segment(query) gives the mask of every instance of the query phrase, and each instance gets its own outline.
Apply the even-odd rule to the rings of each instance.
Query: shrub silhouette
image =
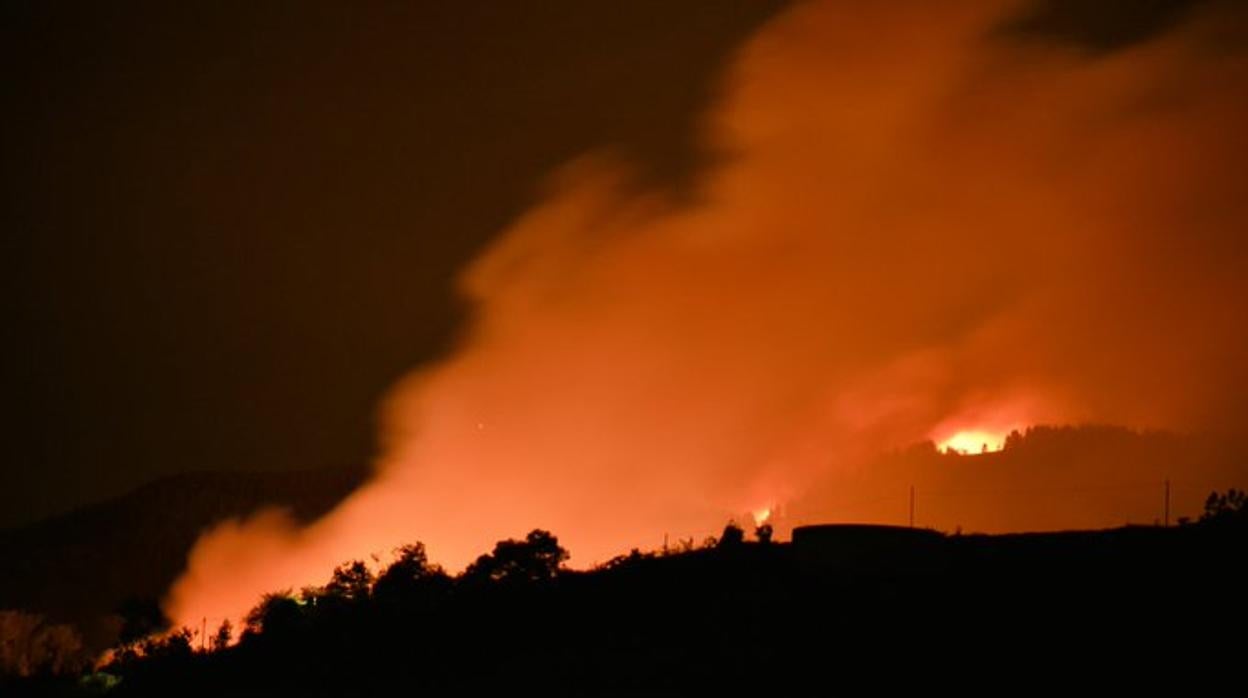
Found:
[[[617,569],[636,565],[645,560],[653,559],[657,556],[652,552],[643,553],[639,548],[632,548],[628,554],[617,555],[599,566],[599,569]]]

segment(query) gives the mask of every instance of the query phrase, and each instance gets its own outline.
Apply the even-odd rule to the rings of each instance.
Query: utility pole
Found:
[[[909,527],[914,529],[915,523],[915,487],[911,484],[909,491]]]
[[[1170,480],[1167,478],[1164,483],[1164,516],[1163,521],[1165,527],[1169,527],[1170,509]]]
[[[206,616],[201,619],[201,652],[205,651],[206,645]]]

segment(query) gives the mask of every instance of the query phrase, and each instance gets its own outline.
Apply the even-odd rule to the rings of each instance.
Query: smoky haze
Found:
[[[679,199],[637,183],[627,163],[608,153],[588,154],[552,174],[544,200],[514,221],[458,280],[473,315],[461,345],[448,359],[412,372],[388,397],[376,476],[328,516],[303,528],[272,512],[221,526],[201,539],[166,604],[176,621],[240,615],[264,592],[319,582],[339,562],[421,539],[434,559],[457,569],[498,540],[541,526],[556,532],[582,566],[664,538],[713,533],[730,515],[800,500],[832,475],[880,488],[905,485],[847,476],[871,467],[880,452],[967,429],[1000,432],[1039,423],[1096,423],[1235,435],[1247,416],[1244,225],[1248,190],[1243,174],[1248,96],[1241,15],[1218,4],[1187,14],[1168,29],[1109,51],[1092,52],[1013,29],[1021,5],[1001,2],[861,4],[816,2],[799,5],[758,32],[724,74],[724,97],[704,119],[702,137],[722,157]],[[1000,507],[960,513],[985,530],[1052,524],[996,517]],[[1130,462],[1088,471],[1100,483],[1132,477]],[[1122,523],[1094,506],[1079,511],[1081,525]]]

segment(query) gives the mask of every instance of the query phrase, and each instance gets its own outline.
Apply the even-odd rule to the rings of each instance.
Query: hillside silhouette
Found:
[[[210,472],[178,475],[155,481],[128,494],[43,521],[0,532],[0,558],[4,572],[0,576],[0,609],[20,609],[76,624],[84,631],[89,646],[114,642],[117,629],[111,615],[127,599],[159,599],[185,567],[187,553],[203,530],[224,519],[245,516],[264,506],[282,506],[298,519],[309,520],[325,512],[361,482],[363,471],[349,469],[270,473]]]
[[[248,616],[244,628],[209,629],[210,640],[190,629],[124,645],[104,669],[77,677],[33,679],[8,684],[12,694],[151,696],[504,694],[527,695],[740,695],[748,691],[813,692],[822,685],[907,687],[930,683],[951,670],[994,682],[1039,673],[1038,682],[1064,676],[1115,680],[1119,686],[1131,685],[1141,673],[1117,665],[1110,657],[1130,657],[1131,662],[1166,660],[1148,670],[1155,680],[1183,677],[1196,666],[1231,666],[1243,652],[1234,633],[1242,629],[1248,513],[1240,494],[1212,502],[1204,520],[1175,528],[1133,527],[1105,531],[991,536],[957,535],[897,527],[829,525],[798,529],[791,544],[747,540],[733,524],[701,548],[629,553],[585,573],[562,568],[566,553],[551,532],[535,530],[522,539],[502,541],[457,578],[428,563],[419,542],[404,547],[378,575],[361,562],[349,562],[330,572],[325,586],[268,594]],[[240,629],[237,645],[227,642]]]
[[[858,634],[912,631],[915,624],[897,613],[933,614],[943,595],[989,622],[991,602],[1024,616],[1042,598],[1077,624],[1076,611],[1099,612],[1083,594],[1111,594],[1106,589],[1120,586],[1143,607],[1150,593],[1174,607],[1173,594],[1193,596],[1183,604],[1223,601],[1224,609],[1207,609],[1212,618],[1242,602],[1223,587],[1223,576],[1242,562],[1242,551],[1201,527],[1153,528],[1162,516],[1162,479],[1173,478],[1172,524],[1200,516],[1210,492],[1245,481],[1245,466],[1225,444],[1189,437],[1105,427],[1040,427],[1014,436],[1002,452],[968,455],[942,453],[929,443],[882,456],[869,471],[829,481],[789,509],[777,528],[828,521],[904,524],[906,491],[896,483],[918,483],[918,525],[952,533],[977,531],[973,514],[988,512],[1016,528],[1116,528],[1112,531],[992,536],[938,534],[944,561],[937,571],[902,569],[905,574],[832,579],[881,615],[879,628],[856,608],[847,610]],[[825,569],[812,577],[810,565],[787,544],[744,542],[701,549],[687,540],[662,555],[635,551],[592,573],[562,571],[544,575],[521,556],[526,546],[505,545],[483,555],[459,581],[431,569],[420,548],[407,549],[404,566],[390,567],[391,572],[345,567],[317,598],[329,605],[350,634],[388,643],[398,628],[369,626],[381,603],[399,603],[398,617],[409,616],[415,635],[464,633],[461,622],[483,628],[506,619],[481,615],[476,603],[502,610],[541,598],[552,621],[581,623],[580,613],[611,616],[616,603],[659,615],[644,628],[628,626],[633,617],[614,619],[636,637],[654,631],[670,646],[683,630],[664,626],[666,615],[711,621],[686,607],[707,602],[725,615],[723,631],[735,638],[774,630],[798,636],[810,631],[773,618],[773,610],[809,616],[798,607],[810,603],[817,613],[834,613],[802,595],[829,581]],[[360,470],[330,470],[288,474],[201,473],[157,481],[126,496],[22,528],[0,531],[0,609],[13,612],[1,621],[82,646],[73,656],[89,654],[160,628],[162,620],[157,603],[184,566],[187,552],[203,530],[225,518],[244,516],[268,505],[281,504],[305,520],[329,510],[364,478]],[[895,499],[895,515],[875,521],[854,514],[852,499]],[[1090,524],[1079,506],[1055,510],[1053,502],[1102,503],[1105,526]],[[211,647],[217,628],[197,628],[187,647]],[[469,660],[441,657],[452,650],[426,648],[442,667]],[[1228,493],[1211,504],[1232,510],[1244,495]],[[600,587],[624,596],[572,601]],[[302,614],[281,594],[270,600],[296,617]],[[418,578],[428,593],[413,601],[406,590]],[[889,600],[903,588],[913,603],[894,608]],[[823,557],[840,558],[857,553],[841,544]],[[782,645],[783,650],[755,647],[762,655],[799,651],[797,646]],[[889,550],[888,539],[874,538],[867,549]],[[246,643],[224,655],[251,656]],[[547,562],[562,559],[546,540]],[[299,648],[299,655],[316,656],[320,649]],[[923,622],[955,622],[938,614]],[[942,507],[958,518],[937,519]],[[1000,591],[984,579],[1005,580]],[[558,652],[580,652],[580,647],[558,647]],[[369,656],[393,651],[373,646]],[[429,680],[446,687],[450,677]],[[758,533],[771,542],[769,526]],[[198,657],[197,663],[225,661]],[[366,599],[362,605],[340,601]]]

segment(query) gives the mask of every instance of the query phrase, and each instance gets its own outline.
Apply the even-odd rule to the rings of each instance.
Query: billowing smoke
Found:
[[[704,125],[707,145],[722,155],[686,198],[634,187],[626,164],[592,155],[554,175],[543,202],[517,220],[460,279],[476,311],[462,346],[448,359],[410,375],[389,398],[377,476],[325,518],[301,529],[274,512],[221,526],[201,539],[167,603],[177,621],[240,615],[265,591],[322,582],[335,564],[421,539],[434,559],[456,569],[500,539],[541,527],[555,531],[580,566],[676,537],[713,533],[730,515],[791,501],[830,472],[853,473],[881,451],[966,429],[1000,432],[1033,423],[1097,422],[1201,431],[1236,430],[1247,416],[1248,182],[1248,65],[1235,18],[1211,9],[1150,40],[1104,53],[1010,32],[1013,2],[908,3],[804,3],[763,29],[726,74],[722,99]]]

